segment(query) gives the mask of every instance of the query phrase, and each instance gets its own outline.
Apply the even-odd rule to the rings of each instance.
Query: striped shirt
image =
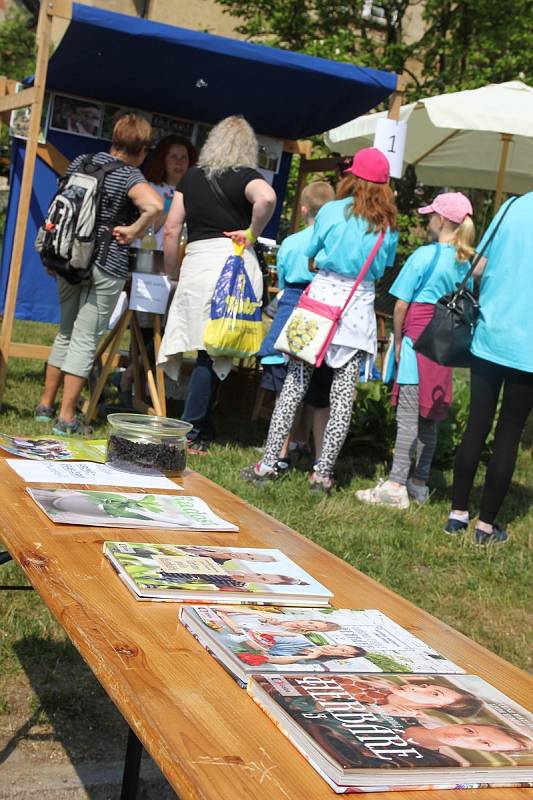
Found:
[[[120,225],[130,225],[138,218],[139,213],[133,203],[127,196],[130,189],[138,184],[147,182],[145,178],[139,169],[130,165],[125,164],[104,177],[101,201],[97,221],[97,228],[96,232],[98,240],[111,226]],[[114,277],[126,279],[128,275],[128,245],[120,245],[116,240],[112,238],[104,261],[100,260],[103,254],[103,247],[99,247],[93,262],[101,269]],[[91,156],[92,162],[97,165],[103,165],[117,159],[108,152],[99,152]],[[80,155],[73,160],[67,169],[66,176],[70,175],[78,169],[87,155]]]

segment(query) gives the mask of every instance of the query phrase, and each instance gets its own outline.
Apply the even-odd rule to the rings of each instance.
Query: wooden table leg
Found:
[[[137,793],[142,753],[143,749],[141,742],[130,727],[128,730],[128,738],[124,766],[122,786],[120,800],[135,800]]]
[[[154,314],[153,318],[154,340],[154,351],[156,363],[156,383],[163,417],[167,415],[166,405],[165,381],[163,368],[157,366],[157,356],[161,343],[161,316],[158,314]]]
[[[144,342],[139,324],[135,316],[133,315],[130,322],[132,336],[135,336],[140,353],[143,366],[146,376],[149,394],[155,414],[159,416],[164,416],[162,410],[152,369]]]
[[[132,312],[128,310],[119,321],[113,332],[115,334],[111,341],[110,349],[101,373],[98,379],[94,390],[91,395],[89,400],[84,403],[83,410],[87,423],[91,421],[95,415],[98,402],[106,383],[112,367],[114,356],[118,352],[123,334],[132,318]]]

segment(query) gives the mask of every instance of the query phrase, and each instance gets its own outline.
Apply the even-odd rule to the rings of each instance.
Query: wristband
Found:
[[[250,227],[245,231],[246,238],[253,244],[257,241],[257,237],[253,234]]]

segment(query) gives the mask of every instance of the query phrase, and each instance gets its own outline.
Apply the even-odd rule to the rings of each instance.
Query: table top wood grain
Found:
[[[533,692],[532,678],[271,517],[191,470],[181,480],[186,493],[202,497],[216,513],[240,526],[239,533],[219,533],[134,530],[52,524],[28,496],[24,482],[0,460],[0,537],[126,720],[148,750],[182,800],[279,800],[329,800],[336,795],[231,677],[177,621],[178,603],[137,602],[114,572],[101,550],[105,540],[279,548],[332,591],[336,607],[378,609],[470,672],[480,676],[523,705],[531,707]],[[495,788],[457,791],[406,791],[369,795],[377,800],[524,800],[531,790]]]

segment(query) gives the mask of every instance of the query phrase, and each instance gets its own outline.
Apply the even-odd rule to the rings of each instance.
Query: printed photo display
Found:
[[[104,105],[96,101],[69,96],[54,94],[49,126],[53,130],[68,132],[76,135],[94,138],[98,138],[100,134],[104,112]]]

